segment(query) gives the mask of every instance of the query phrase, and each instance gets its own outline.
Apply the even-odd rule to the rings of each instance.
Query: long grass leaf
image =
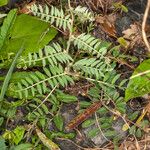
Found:
[[[0,101],[3,101],[4,96],[6,92],[10,79],[12,75],[13,70],[14,70],[16,63],[16,62],[18,58],[22,52],[24,48],[23,49],[24,45],[23,43],[20,49],[14,58],[14,59],[12,63],[6,76],[2,86],[0,97]]]

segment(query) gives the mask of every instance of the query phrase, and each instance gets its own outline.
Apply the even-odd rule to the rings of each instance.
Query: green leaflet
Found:
[[[49,131],[47,132],[50,132],[50,134],[51,139],[53,139],[58,137],[62,138],[71,139],[75,137],[75,133],[71,132],[73,133],[70,133],[59,132],[51,131],[51,132]]]
[[[131,77],[126,90],[125,93],[125,100],[128,101],[128,100],[133,98],[142,96],[149,93],[150,91],[150,59],[143,61],[135,70]]]
[[[96,121],[93,119],[87,119],[89,120],[85,120],[82,124],[82,127],[85,128],[92,126],[94,124],[95,124]]]
[[[12,21],[8,22],[7,20],[11,20],[8,17],[11,15],[8,15],[4,22],[3,26],[1,28],[1,33],[3,33],[4,35],[5,32],[9,33],[5,35],[5,38],[7,37],[7,38],[6,42],[2,42],[0,45],[2,45],[0,48],[0,55],[3,59],[7,59],[8,58],[8,54],[13,53],[15,54],[20,47],[23,40],[25,41],[25,50],[22,55],[25,56],[30,52],[38,52],[38,50],[42,48],[47,44],[54,38],[57,33],[57,32],[54,28],[50,28],[48,23],[46,23],[37,19],[34,17],[27,15],[24,14],[17,16],[14,24],[12,24]],[[11,31],[7,29],[9,29],[7,26],[9,25],[9,26],[13,26]],[[1,37],[3,40],[4,36]],[[11,11],[9,14],[12,13]],[[9,39],[8,37],[9,34]]]
[[[97,134],[98,136],[98,133],[101,131],[97,128],[95,128],[91,129],[88,133],[88,137],[90,138],[94,138]]]
[[[0,6],[3,6],[7,4],[8,2],[8,0],[1,0],[0,2]]]
[[[53,120],[55,124],[55,125],[59,130],[60,131],[64,130],[63,129],[63,119],[61,115],[59,114],[58,114],[54,116]]]
[[[72,95],[66,94],[61,91],[57,90],[57,99],[62,102],[67,103],[76,102],[77,101],[77,97],[76,97]]]

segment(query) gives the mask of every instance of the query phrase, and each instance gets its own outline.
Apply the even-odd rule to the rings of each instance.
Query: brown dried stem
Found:
[[[149,52],[150,52],[150,46],[148,41],[147,38],[145,30],[147,20],[150,7],[150,0],[147,0],[147,4],[144,15],[142,25],[142,36],[146,46]]]

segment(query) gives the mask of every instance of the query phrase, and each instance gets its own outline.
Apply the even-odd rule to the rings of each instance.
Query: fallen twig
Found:
[[[148,49],[149,53],[150,51],[150,46],[148,41],[147,38],[145,30],[147,20],[150,7],[150,0],[148,0],[147,3],[147,4],[144,15],[142,25],[142,36],[145,44]]]
[[[101,106],[101,102],[100,101],[96,101],[98,102],[95,102],[89,107],[83,111],[84,112],[78,115],[70,121],[68,125],[66,126],[66,130],[70,130],[74,129],[84,121],[97,111]]]

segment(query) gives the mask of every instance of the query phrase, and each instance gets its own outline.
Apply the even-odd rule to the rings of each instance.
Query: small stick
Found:
[[[66,127],[66,130],[70,130],[74,129],[84,121],[97,111],[101,106],[101,101],[98,101],[94,103],[89,107],[82,113],[78,115],[72,120],[70,122]]]
[[[150,0],[147,0],[147,4],[144,15],[142,25],[142,36],[145,44],[148,49],[149,53],[150,51],[150,46],[148,41],[147,38],[145,30],[147,20],[150,7]]]

